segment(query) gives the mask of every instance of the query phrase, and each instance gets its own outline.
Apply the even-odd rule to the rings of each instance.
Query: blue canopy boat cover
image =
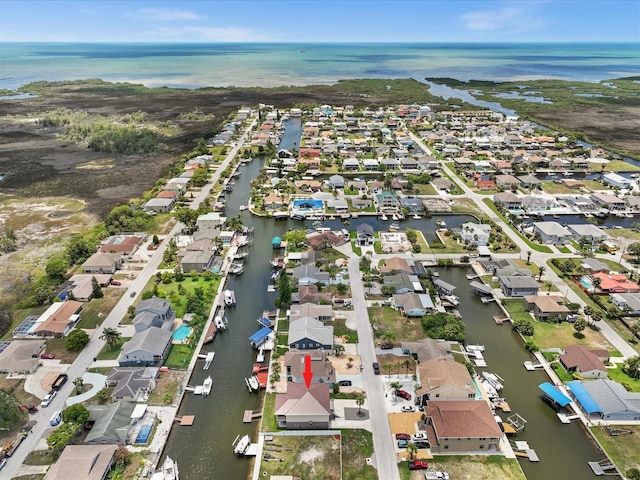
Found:
[[[251,345],[256,348],[260,347],[267,339],[273,332],[270,328],[264,327],[249,337]]]
[[[578,381],[572,381],[567,384],[573,394],[585,412],[590,415],[596,413],[602,414],[603,410],[593,398],[589,392],[583,386],[582,382]]]
[[[271,328],[275,325],[269,320],[269,319],[263,316],[258,319],[258,322],[261,326]]]
[[[548,397],[556,403],[562,407],[564,407],[570,403],[571,399],[565,395],[549,382],[546,382],[539,385],[539,387],[544,393]]]
[[[280,247],[282,241],[281,237],[276,237],[278,236],[274,237],[273,237],[272,241],[272,245],[275,247]]]

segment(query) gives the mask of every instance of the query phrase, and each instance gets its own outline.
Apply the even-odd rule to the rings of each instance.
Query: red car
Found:
[[[403,390],[397,390],[396,392],[396,396],[402,398],[406,400],[411,400],[411,394]]]
[[[409,462],[408,465],[409,470],[427,469],[428,468],[428,464],[426,461],[422,460],[414,460],[416,461]]]
[[[411,436],[409,434],[405,433],[396,433],[395,435],[395,439],[398,440],[411,440]]]
[[[42,359],[53,359],[55,358],[55,354],[49,353],[44,353],[39,357]]]
[[[380,346],[381,349],[393,349],[394,347],[395,346],[391,343],[382,343]]]
[[[109,283],[113,286],[121,286],[121,282],[113,280]]]

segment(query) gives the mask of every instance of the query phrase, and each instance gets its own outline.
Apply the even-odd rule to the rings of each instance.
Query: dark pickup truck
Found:
[[[57,378],[54,381],[51,386],[51,389],[55,390],[59,390],[67,381],[68,379],[68,375],[66,374],[59,374]]]

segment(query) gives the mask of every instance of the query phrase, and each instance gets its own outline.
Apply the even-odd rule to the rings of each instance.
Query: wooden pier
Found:
[[[618,472],[617,472],[615,464],[609,460],[606,459],[599,462],[587,462],[596,476],[609,475],[614,475],[618,476]]]
[[[538,363],[534,364],[533,362],[529,361],[525,361],[524,363],[524,367],[529,371],[534,371],[540,369],[544,369],[544,365],[540,363]]]
[[[530,462],[539,462],[539,458],[536,453],[535,450],[531,449],[526,441],[515,441],[511,443],[512,447],[514,450],[514,454],[516,457],[529,459]]]
[[[181,416],[175,417],[174,422],[179,424],[181,426],[192,426],[194,422],[195,418],[195,415],[183,415],[185,416]]]
[[[506,322],[511,322],[512,320],[511,318],[507,316],[503,316],[495,315],[493,318],[496,324],[501,325]]]
[[[243,416],[243,423],[251,423],[255,419],[261,418],[262,416],[262,412],[260,411],[249,410],[245,410]]]

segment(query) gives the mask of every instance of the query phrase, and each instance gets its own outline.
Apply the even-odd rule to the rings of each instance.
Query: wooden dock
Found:
[[[261,418],[262,416],[262,412],[260,411],[249,410],[245,410],[243,416],[243,423],[251,423],[255,419]]]
[[[495,315],[493,318],[496,324],[501,325],[506,322],[511,322],[512,320],[511,318],[507,316],[503,316]]]
[[[211,321],[211,323],[205,334],[204,341],[203,339],[203,344],[205,344],[209,343],[213,341],[217,332],[217,328],[215,324],[215,322]]]
[[[174,422],[179,424],[181,426],[192,426],[193,424],[195,419],[195,415],[185,415],[183,416],[175,417]]]
[[[525,361],[524,363],[524,367],[529,371],[534,371],[538,369],[544,369],[544,365],[540,363],[535,364],[531,361]]]
[[[530,447],[526,441],[514,441],[516,442],[511,442],[514,453],[516,457],[529,459],[530,462],[539,462],[539,458],[534,450],[530,448]]]

